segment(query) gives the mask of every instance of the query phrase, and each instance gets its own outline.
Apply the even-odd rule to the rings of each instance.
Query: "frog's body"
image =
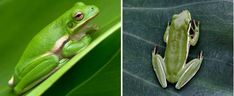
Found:
[[[51,23],[49,26],[37,34],[32,40],[29,44],[26,50],[25,50],[23,55],[17,65],[18,66],[23,66],[21,67],[16,67],[16,74],[18,74],[23,71],[29,62],[30,62],[41,55],[47,53],[53,53],[53,47],[55,46],[55,42],[61,38],[62,37],[67,35],[68,37],[68,33],[64,27],[63,27],[59,24],[55,23]],[[52,38],[46,36],[53,36]],[[18,76],[20,76],[19,74]]]
[[[91,41],[91,36],[86,32],[89,32],[97,29],[97,25],[91,25],[85,24],[97,15],[99,11],[97,7],[92,5],[85,5],[84,3],[78,2],[75,6],[43,29],[33,38],[27,47],[18,63],[15,68],[15,73],[8,83],[14,90],[17,94],[21,94],[33,87],[40,82],[45,79],[54,72],[58,69],[64,64],[73,56],[78,53],[88,45]]]
[[[199,22],[197,26],[195,21],[191,21],[191,17],[189,11],[185,10],[179,14],[174,15],[171,24],[168,24],[168,26],[164,35],[164,40],[167,44],[164,60],[158,53],[154,53],[157,51],[156,48],[152,54],[153,64],[154,69],[161,85],[164,89],[167,85],[167,84],[166,80],[172,83],[176,83],[177,81],[176,88],[179,89],[185,85],[195,74],[198,70],[202,61],[202,55],[201,53],[200,58],[195,59],[186,64],[187,58],[189,51],[190,45],[195,45],[198,39],[199,31]],[[195,27],[195,29],[191,28]]]
[[[168,77],[169,77],[168,80],[169,81],[173,83],[174,83],[178,80],[177,75],[178,73],[182,68],[186,62],[185,62],[187,58],[187,54],[189,49],[189,42],[188,44],[189,37],[188,39],[189,35],[188,32],[189,26],[183,26],[185,25],[189,25],[191,18],[187,17],[183,17],[189,15],[183,15],[188,13],[184,12],[183,14],[179,14],[182,16],[176,15],[175,16],[170,26],[169,33],[170,37],[168,38],[167,45],[165,53],[165,63],[167,71]],[[175,26],[176,29],[177,27],[177,30],[173,30],[175,29],[170,27]],[[184,18],[188,18],[189,19],[184,19]],[[177,24],[180,23],[181,25]],[[175,19],[176,18],[178,19]]]

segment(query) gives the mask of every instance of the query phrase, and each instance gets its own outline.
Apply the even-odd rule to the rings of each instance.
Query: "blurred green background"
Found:
[[[100,14],[92,21],[97,23],[100,27],[100,30],[94,34],[94,39],[98,37],[109,29],[114,25],[120,21],[120,0],[54,0],[0,0],[0,52],[1,56],[0,61],[0,94],[5,92],[4,90],[8,88],[7,83],[8,80],[14,72],[14,68],[19,59],[27,45],[36,33],[37,33],[48,24],[64,13],[64,12],[72,7],[75,3],[79,1],[83,2],[87,4],[91,4],[96,5],[100,10]],[[104,96],[120,96],[120,28],[97,46],[90,52],[81,60],[49,89],[45,92],[44,96],[49,96],[56,93],[56,96],[60,96],[67,95],[71,96],[76,95],[83,95],[87,96],[91,95],[96,94]]]

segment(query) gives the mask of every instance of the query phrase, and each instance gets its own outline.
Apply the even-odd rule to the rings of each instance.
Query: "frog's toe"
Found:
[[[13,87],[14,83],[14,77],[13,75],[9,81],[8,80],[8,85],[11,87]]]

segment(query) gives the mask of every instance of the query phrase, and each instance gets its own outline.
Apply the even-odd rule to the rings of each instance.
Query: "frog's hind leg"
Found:
[[[167,43],[169,34],[170,26],[170,22],[168,22],[166,30],[164,34],[164,38],[163,36],[164,39],[164,42]]]
[[[189,31],[190,35],[190,44],[193,46],[195,46],[199,38],[199,28],[200,22],[198,21],[192,20],[191,23],[191,27]]]
[[[203,59],[202,52],[201,52],[199,56],[199,58],[194,59],[186,64],[183,69],[179,72],[179,78],[177,83],[175,87],[177,88],[175,89],[181,89],[187,82],[191,80],[192,77],[196,74],[199,69],[201,65],[201,63]]]
[[[166,88],[167,86],[166,77],[166,73],[165,64],[163,59],[157,52],[157,47],[155,47],[153,52],[152,53],[152,62],[153,68],[160,83],[163,88]]]
[[[21,75],[22,77],[18,83],[14,88],[14,89],[17,94],[21,94],[35,86],[35,85],[39,83],[43,80],[45,80],[48,76],[52,74],[51,72],[57,67],[59,63],[59,59],[58,56],[52,53],[51,54],[49,53],[44,56],[40,57],[34,61],[31,62],[30,66],[27,66],[29,67],[24,69],[29,71],[25,72],[22,73],[25,75]]]

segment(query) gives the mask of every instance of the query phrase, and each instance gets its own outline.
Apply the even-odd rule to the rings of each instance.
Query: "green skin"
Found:
[[[83,49],[90,44],[91,40],[90,33],[96,30],[97,26],[94,24],[86,24],[99,13],[99,9],[95,6],[91,5],[85,5],[84,3],[78,2],[71,9],[67,11],[61,16],[43,29],[34,37],[27,47],[22,56],[15,68],[15,72],[11,79],[9,80],[9,84],[14,90],[17,94],[21,94],[25,92],[33,87],[45,79],[57,70],[69,60],[73,56],[80,52]]]
[[[159,82],[163,88],[167,88],[167,81],[171,83],[176,83],[176,89],[181,89],[196,73],[200,67],[201,63],[203,59],[202,52],[200,54],[199,58],[194,59],[189,62],[186,65],[187,58],[189,51],[190,45],[195,46],[198,40],[199,36],[199,22],[194,21],[196,20],[191,20],[191,16],[189,10],[185,10],[179,14],[177,14],[173,16],[171,24],[169,24],[169,22],[164,35],[164,41],[167,45],[166,46],[165,56],[164,59],[159,55],[156,47],[152,53],[152,62],[154,70],[159,81]]]

